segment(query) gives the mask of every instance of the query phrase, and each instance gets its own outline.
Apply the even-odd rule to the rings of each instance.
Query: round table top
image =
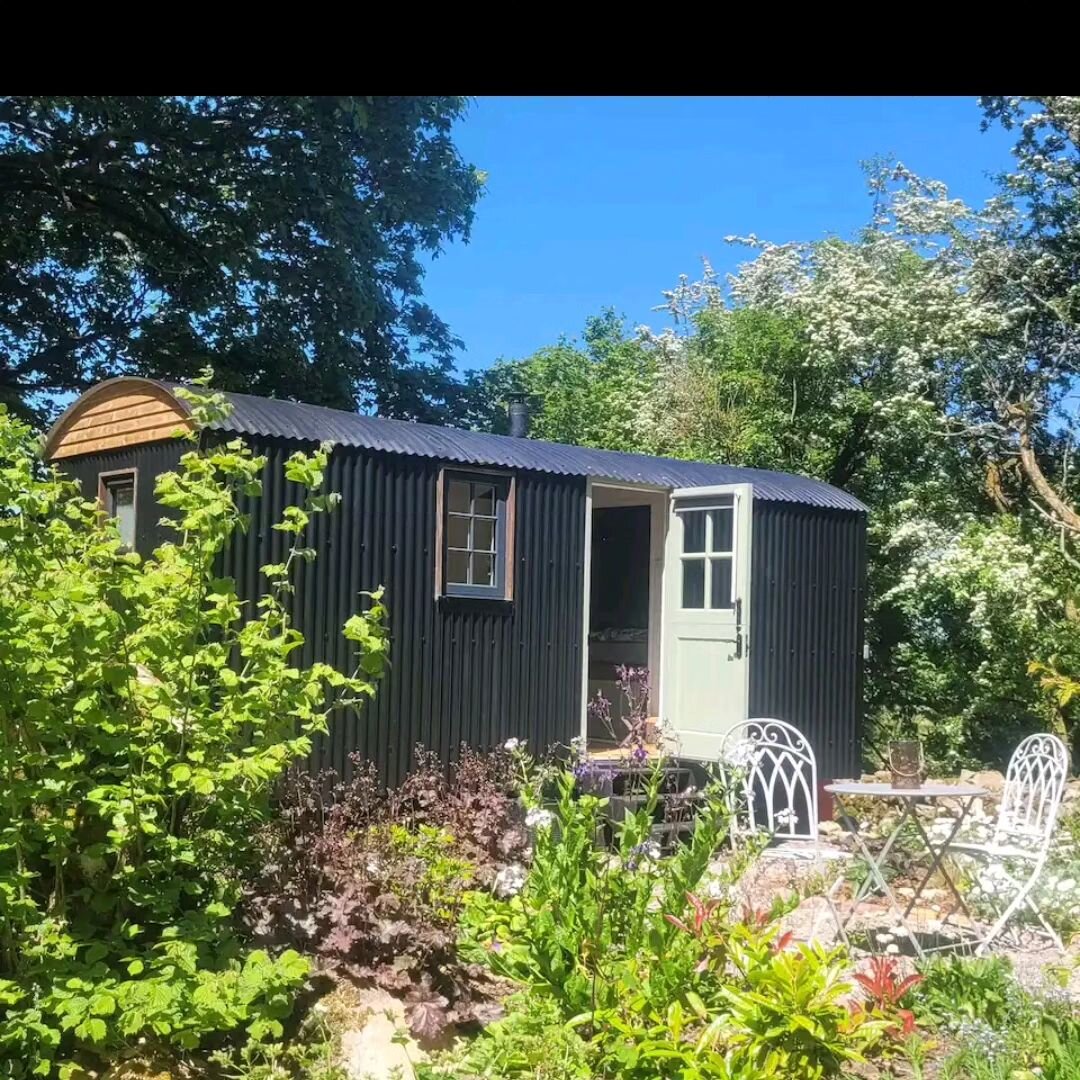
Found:
[[[841,781],[824,786],[824,790],[834,794],[870,797],[916,798],[921,797],[937,798],[941,797],[966,798],[982,796],[988,794],[988,789],[967,783],[928,782],[917,788],[894,788],[890,783],[880,782]]]

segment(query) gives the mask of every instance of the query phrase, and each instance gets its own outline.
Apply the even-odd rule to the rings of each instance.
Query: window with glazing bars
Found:
[[[734,605],[735,503],[732,496],[710,499],[708,506],[680,508],[678,512],[682,521],[683,535],[681,558],[682,586],[682,609],[731,609]]]
[[[508,598],[507,579],[507,530],[509,478],[495,475],[446,472],[444,476],[443,505],[444,509],[442,567],[443,594],[501,599]]]

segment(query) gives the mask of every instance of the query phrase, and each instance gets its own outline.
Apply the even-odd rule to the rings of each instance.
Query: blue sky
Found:
[[[975,98],[517,98],[479,98],[454,135],[464,158],[490,174],[469,245],[454,244],[429,268],[424,291],[433,307],[465,343],[459,367],[486,367],[498,357],[521,357],[563,335],[577,336],[587,316],[611,305],[633,325],[664,321],[652,308],[682,272],[696,276],[703,254],[721,271],[732,270],[747,252],[724,244],[724,235],[751,233],[772,241],[809,240],[831,234],[849,236],[867,221],[870,206],[859,162],[879,154],[893,154],[920,174],[945,180],[955,195],[979,202],[992,192],[989,174],[1009,167],[1010,136],[998,127],[982,134]]]

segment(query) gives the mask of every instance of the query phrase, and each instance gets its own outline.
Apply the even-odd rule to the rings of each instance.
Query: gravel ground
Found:
[[[782,919],[782,929],[792,931],[797,941],[819,941],[828,947],[838,942],[838,934],[834,916],[823,893],[842,871],[842,865],[834,861],[816,863],[811,860],[768,857],[757,860],[735,887],[737,907],[746,902],[756,909],[769,909],[777,896],[798,893],[802,898],[797,907]],[[993,952],[1010,960],[1018,981],[1029,990],[1037,991],[1049,982],[1059,986],[1056,976],[1063,970],[1070,971],[1067,989],[1080,1003],[1080,943],[1070,944],[1064,958],[1043,934],[1021,929],[1017,934],[1005,934],[996,941]],[[865,903],[850,928],[868,929],[873,933],[889,932],[892,919],[885,905]],[[942,911],[919,907],[910,920],[917,933],[928,932],[942,916]],[[929,889],[925,895],[932,901],[941,901],[941,907],[947,914],[949,895],[943,890]],[[896,937],[897,946],[902,953],[911,951],[909,942]],[[837,904],[843,916],[849,911],[847,900],[840,900]]]

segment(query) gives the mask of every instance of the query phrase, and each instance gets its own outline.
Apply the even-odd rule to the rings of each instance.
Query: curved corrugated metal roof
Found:
[[[784,473],[620,452],[368,416],[298,402],[227,392],[233,411],[227,418],[211,426],[223,431],[315,442],[326,441],[380,451],[421,456],[459,464],[496,466],[667,488],[752,483],[756,498],[863,512],[867,508],[850,494],[817,480]],[[55,424],[45,440],[45,456],[67,425],[75,420],[82,406],[115,382],[151,383],[173,392],[179,384],[136,377],[121,377],[98,384],[77,400]],[[186,410],[188,405],[178,398],[179,404]]]
[[[312,441],[328,440],[348,446],[427,457],[462,464],[498,466],[672,488],[752,482],[755,498],[861,511],[867,508],[850,494],[817,480],[778,472],[611,451],[368,416],[307,404],[228,392],[234,412],[215,427],[232,432]]]

